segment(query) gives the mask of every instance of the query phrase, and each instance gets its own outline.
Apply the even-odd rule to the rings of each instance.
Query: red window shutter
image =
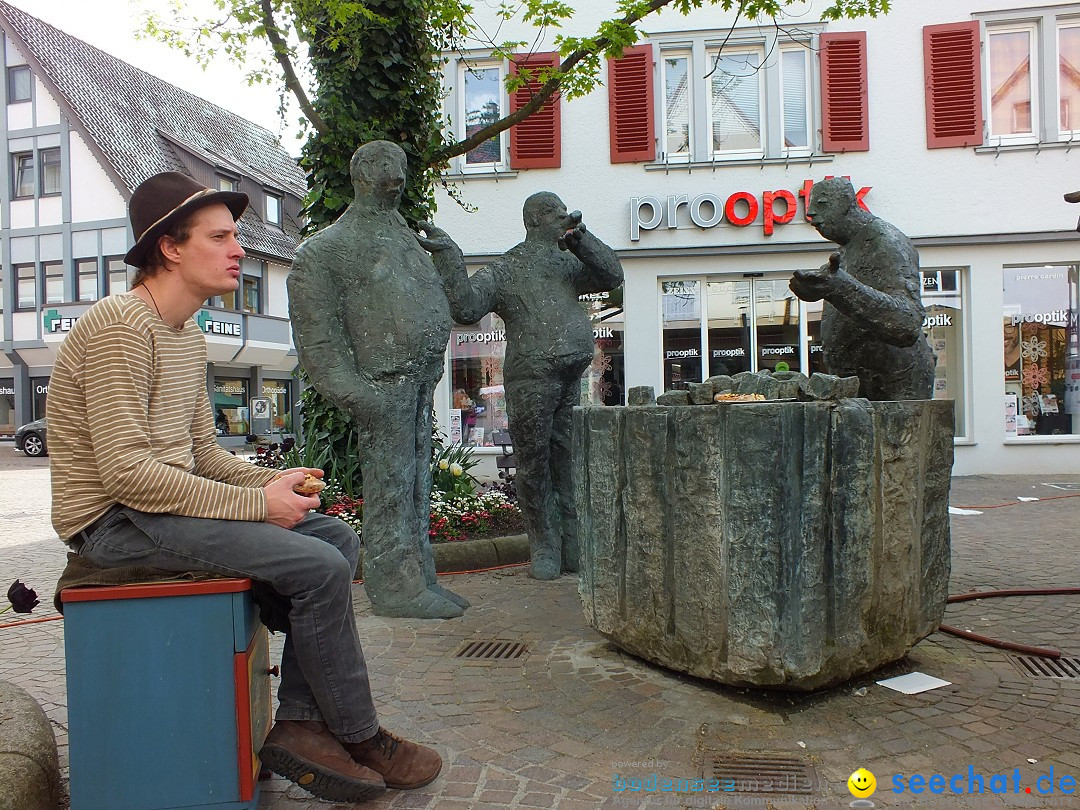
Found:
[[[983,109],[980,42],[980,25],[978,21],[926,26],[923,30],[927,148],[960,147],[977,145],[983,142]]]
[[[866,32],[861,32],[821,33],[820,42],[823,150],[827,152],[869,151],[869,129]]]
[[[533,168],[557,168],[561,166],[561,132],[560,97],[556,92],[542,107],[527,118],[510,128],[510,157],[511,167],[516,169]],[[531,72],[550,66],[559,66],[559,55],[555,53],[539,53],[512,58],[510,66],[511,75],[515,75],[522,69],[527,69]],[[525,106],[539,90],[543,83],[531,76],[527,82],[511,94],[510,101],[511,112],[515,112]]]
[[[626,48],[622,57],[608,60],[608,82],[610,153],[612,163],[651,161],[656,157],[656,140],[653,91],[653,45],[647,44]]]

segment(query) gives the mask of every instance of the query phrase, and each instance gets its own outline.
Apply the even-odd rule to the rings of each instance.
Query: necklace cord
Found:
[[[138,286],[142,286],[150,297],[153,304],[155,310],[160,320],[164,320],[161,314],[160,310],[152,293],[144,282]]]

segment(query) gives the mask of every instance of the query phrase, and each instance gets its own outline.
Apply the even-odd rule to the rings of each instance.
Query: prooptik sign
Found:
[[[806,179],[800,189],[793,192],[785,189],[761,192],[758,196],[747,191],[736,191],[728,195],[706,192],[691,198],[686,194],[669,195],[663,200],[651,195],[630,198],[630,241],[638,241],[642,230],[652,230],[665,225],[669,229],[677,229],[680,209],[686,208],[691,221],[696,227],[706,230],[717,226],[726,220],[731,225],[744,228],[760,220],[765,236],[773,235],[776,225],[789,223],[795,218],[801,199],[804,218],[814,181]],[[867,186],[857,189],[856,198],[858,205],[869,212],[863,199],[872,187]]]

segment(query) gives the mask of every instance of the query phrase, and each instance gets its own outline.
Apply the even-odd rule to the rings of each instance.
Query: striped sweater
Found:
[[[51,378],[47,403],[52,493],[52,523],[60,538],[67,540],[118,503],[141,511],[207,518],[261,521],[266,519],[266,501],[261,489],[277,472],[257,467],[225,451],[216,443],[214,422],[206,388],[206,344],[198,325],[190,318],[179,331],[164,323],[150,306],[135,295],[128,293],[105,298],[80,317],[60,348]]]

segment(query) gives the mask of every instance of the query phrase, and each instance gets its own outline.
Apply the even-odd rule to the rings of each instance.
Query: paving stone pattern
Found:
[[[1007,653],[935,632],[905,659],[841,687],[806,697],[726,688],[664,671],[622,653],[585,627],[574,579],[536,582],[517,569],[451,577],[454,588],[474,602],[464,619],[434,621],[374,617],[360,587],[356,589],[358,622],[383,723],[394,730],[438,746],[447,762],[440,778],[423,790],[389,793],[362,806],[377,808],[460,808],[755,807],[796,808],[848,806],[847,776],[860,765],[877,774],[879,790],[872,798],[877,806],[945,806],[945,797],[891,793],[892,774],[967,774],[969,765],[987,777],[1020,768],[1026,786],[1045,773],[1080,775],[1080,683],[1027,678],[1014,669]],[[952,519],[954,551],[952,593],[996,588],[1076,586],[1080,497],[1019,504],[1016,496],[1047,497],[1076,494],[1043,486],[1045,481],[1080,483],[1080,476],[954,478],[953,505],[1018,504]],[[48,594],[63,564],[63,548],[49,529],[47,462],[12,464],[10,446],[0,445],[0,513],[8,530],[0,535],[1,585],[19,577],[46,596],[34,616],[52,615]],[[645,779],[651,774],[694,780],[717,753],[784,753],[813,766],[818,781],[811,796],[755,796],[749,793],[679,794],[613,792],[613,776]],[[1060,648],[1067,655],[1080,656],[1080,596],[980,600],[949,606],[945,622],[995,637]],[[0,678],[24,687],[40,702],[55,726],[64,774],[68,768],[62,621],[0,629]],[[491,638],[524,641],[531,648],[522,662],[485,664],[452,657],[466,640]],[[330,807],[282,779],[265,781],[260,810]],[[910,697],[875,685],[877,679],[914,670],[944,678],[954,685]],[[967,797],[960,807],[1051,806],[1027,794],[987,795]]]

